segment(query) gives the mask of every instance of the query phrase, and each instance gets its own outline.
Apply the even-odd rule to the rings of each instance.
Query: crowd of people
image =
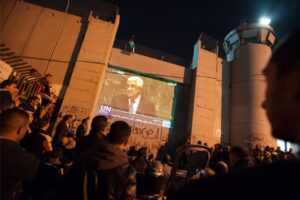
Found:
[[[244,196],[253,185],[261,193],[263,185],[267,190],[262,197],[269,198],[271,188],[276,189],[272,196],[288,195],[292,200],[300,194],[296,189],[300,187],[299,162],[298,157],[291,148],[288,152],[283,152],[279,147],[275,148],[267,146],[262,149],[258,146],[248,151],[241,147],[217,144],[209,148],[206,143],[198,142],[199,151],[188,149],[189,145],[178,155],[171,152],[164,155],[162,160],[157,160],[153,154],[149,154],[146,147],[138,148],[134,146],[128,147],[128,142],[131,132],[131,127],[124,121],[116,121],[110,125],[109,132],[105,134],[108,124],[108,119],[104,116],[95,116],[91,121],[86,117],[78,127],[74,126],[74,117],[66,114],[55,127],[53,136],[49,129],[51,121],[55,121],[53,113],[55,107],[49,91],[52,75],[48,74],[43,79],[37,95],[32,97],[26,102],[20,102],[17,84],[11,80],[2,81],[0,94],[1,104],[0,110],[1,184],[0,196],[2,200],[21,199],[42,199],[46,200],[59,199],[194,199],[199,195],[204,198],[213,198],[250,199],[259,193],[251,191],[250,195]],[[265,71],[268,85],[266,101],[264,105],[267,111],[275,136],[281,139],[286,139],[299,144],[300,105],[299,70],[300,62],[296,47],[300,45],[298,31],[287,40],[274,54]],[[285,180],[287,186],[291,191],[287,194],[288,189],[284,187],[277,187],[275,183],[277,178]],[[287,94],[278,92],[278,88],[285,87],[290,88],[292,83],[294,89]],[[89,122],[91,129],[87,134]],[[287,135],[283,134],[288,131]]]

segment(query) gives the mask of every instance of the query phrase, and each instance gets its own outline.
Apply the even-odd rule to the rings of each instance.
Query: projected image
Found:
[[[101,114],[105,114],[105,112],[118,111],[118,114],[125,113],[125,115],[150,117],[164,120],[164,123],[167,124],[171,122],[172,118],[172,113],[174,93],[176,84],[171,82],[167,82],[151,78],[145,77],[140,75],[109,68],[107,72],[101,95],[99,104],[100,106],[98,109]]]
[[[126,82],[127,86],[126,84],[125,92],[112,98],[111,104],[113,107],[121,109],[130,113],[131,114],[137,114],[135,113],[156,116],[156,111],[154,103],[144,94],[142,94],[142,90],[143,88],[144,82],[142,78],[137,76],[129,76]]]

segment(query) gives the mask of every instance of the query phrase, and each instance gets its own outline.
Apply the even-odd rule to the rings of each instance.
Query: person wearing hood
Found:
[[[116,121],[111,125],[110,130],[106,138],[99,141],[96,147],[83,152],[77,156],[74,164],[74,168],[70,171],[70,175],[69,179],[66,183],[66,188],[64,192],[66,196],[62,195],[64,199],[66,197],[69,199],[85,199],[83,200],[104,199],[114,200],[121,199],[135,199],[136,193],[136,171],[129,163],[128,156],[124,150],[128,141],[131,131],[130,125],[123,121]]]
[[[91,130],[88,135],[82,137],[81,139],[77,140],[77,143],[75,149],[75,154],[77,155],[88,150],[95,148],[100,140],[105,139],[106,137],[104,134],[104,132],[107,126],[107,117],[99,115],[99,116],[94,117],[91,124]]]

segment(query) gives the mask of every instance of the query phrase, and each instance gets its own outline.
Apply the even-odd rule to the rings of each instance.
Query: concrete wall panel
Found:
[[[250,44],[252,43],[245,45],[240,47],[237,51],[235,60],[231,63],[231,83],[234,83],[247,80],[251,80],[256,79],[258,75],[262,75],[262,71],[266,65],[271,55],[271,50],[268,46],[261,44]]]
[[[86,89],[78,88],[77,85],[73,85],[75,86],[69,86],[67,94],[69,98],[68,98],[67,102],[70,102],[72,105],[78,103],[83,103],[89,106],[85,107],[88,109],[91,109],[93,101],[93,97],[94,97],[93,93],[90,92],[85,90]]]
[[[89,92],[95,92],[97,85],[99,77],[103,72],[104,68],[105,68],[103,64],[99,64],[80,62],[78,61],[75,66],[76,70],[74,70],[70,84],[70,85],[74,85],[74,87],[84,89]]]
[[[215,53],[202,49],[199,51],[199,55],[198,66],[205,66],[209,68],[214,68],[216,64],[217,55]]]
[[[6,22],[3,28],[0,33],[2,41],[6,44],[7,48],[8,47],[18,55],[20,55],[27,41],[31,34],[31,32],[34,26],[36,21],[39,16],[42,9],[41,7],[30,4],[25,2],[19,1],[18,1],[12,12]]]
[[[95,108],[98,102],[100,95],[106,72],[108,57],[111,51],[113,43],[119,23],[119,16],[118,15],[115,24],[109,23],[90,16],[89,20],[89,24],[74,68],[68,89],[67,89],[65,97],[62,103],[61,111],[64,115],[70,111],[75,115],[81,118],[88,116],[92,117],[96,109]],[[102,53],[102,55],[98,55]]]
[[[62,85],[66,71],[76,43],[81,26],[80,17],[72,15],[66,15],[65,13],[50,9],[44,8],[22,1],[18,1],[7,21],[1,33],[3,36],[3,42],[13,51],[20,55],[25,56],[24,60],[30,65],[36,69],[42,74],[46,73],[50,73],[54,75],[54,82]],[[55,48],[52,58],[56,62],[48,61],[50,60],[53,49]]]
[[[92,18],[89,23],[89,27],[86,33],[85,40],[85,41],[82,46],[78,58],[79,61],[86,61],[102,63],[106,58],[107,54],[107,50],[109,47],[109,43],[111,39],[111,33],[113,32],[114,28],[114,24],[108,22],[97,20]]]
[[[230,63],[231,69],[230,76],[231,80],[230,99],[230,143],[233,145],[242,145],[246,146],[251,143],[253,147],[256,144],[265,145],[265,140],[268,141],[270,146],[275,146],[275,140],[272,141],[270,126],[265,112],[261,105],[265,98],[266,81],[262,73],[271,55],[271,49],[266,45],[249,43],[240,47],[237,50],[235,54],[235,60]],[[257,141],[252,141],[251,137],[257,137],[262,138]]]
[[[45,71],[48,64],[48,61],[46,60],[35,59],[27,58],[23,58],[24,62],[25,61],[30,65],[34,67],[34,69],[36,69],[39,73],[43,74],[42,73]]]
[[[84,105],[82,104],[86,105],[85,108],[89,110],[89,113],[92,109],[93,103],[94,103],[94,99],[97,88],[97,84],[99,80],[100,79],[98,78],[103,76],[105,72],[105,66],[99,64],[89,63],[77,62],[75,66],[75,69],[72,75],[72,77],[69,88],[68,89],[66,95],[67,98],[64,99],[63,105],[67,105],[70,106],[79,104]],[[95,68],[98,68],[97,72],[94,71]],[[97,79],[91,78],[92,77],[97,77]],[[84,69],[81,67],[84,66]]]
[[[0,17],[0,28],[1,30],[6,20],[16,4],[17,0],[3,0],[1,1],[0,2],[0,12],[1,10]]]
[[[57,83],[58,84],[63,85],[63,83],[68,66],[68,63],[60,62],[50,61],[50,62],[46,71],[46,75],[47,74],[49,73],[53,75],[53,83]]]
[[[270,126],[268,122],[259,122],[261,123],[256,123],[234,124],[230,124],[230,128],[235,130],[235,131],[240,133],[244,137],[236,137],[232,136],[230,137],[230,141],[233,145],[246,146],[258,145],[267,146],[272,146],[273,143],[274,145],[274,141],[275,139],[268,133],[272,132],[270,128],[265,128]]]
[[[69,15],[67,19],[64,27],[62,32],[60,36],[56,47],[52,57],[52,60],[57,60],[62,61],[69,62],[73,52],[80,30],[81,26],[81,18],[77,16],[73,15]]]
[[[222,64],[223,60],[217,57],[216,53],[209,52],[203,49],[199,49],[198,52],[199,53],[198,60],[198,65],[195,72],[196,74],[194,82],[195,86],[195,91],[194,98],[192,128],[191,139],[192,143],[197,143],[198,139],[211,145],[221,142],[222,132],[222,100],[223,96],[222,89],[223,91],[222,74]]]
[[[111,65],[144,73],[156,75],[160,77],[182,83],[190,84],[190,82],[189,75],[186,76],[186,81],[185,78],[185,68],[182,66],[177,65],[160,60],[152,58],[137,54],[129,54],[122,51],[124,50],[113,48],[109,63]]]
[[[53,51],[61,30],[63,22],[65,19],[66,15],[63,13],[55,10],[44,8],[36,24],[34,29],[24,50],[23,55],[26,56],[31,56],[46,59],[50,59],[52,51]]]

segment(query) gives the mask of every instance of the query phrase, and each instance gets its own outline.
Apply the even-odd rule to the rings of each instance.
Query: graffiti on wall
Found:
[[[108,117],[109,125],[115,121],[119,120],[123,120],[127,122],[131,127],[131,135],[128,142],[128,147],[133,146],[135,146],[139,148],[142,147],[147,147],[149,152],[156,154],[160,147],[164,145],[168,140],[169,133],[169,129],[161,126],[157,126],[153,125],[140,123],[131,121],[129,120],[119,119],[115,117],[110,116]]]
[[[63,105],[61,109],[61,112],[62,116],[67,115],[73,115],[75,119],[82,119],[86,118],[89,114],[90,112],[89,108],[79,106],[75,105]]]
[[[142,119],[133,121],[132,119],[124,117],[120,117],[109,115],[108,118],[108,123],[107,127],[109,127],[115,121],[119,120],[126,121],[131,127],[131,135],[128,142],[128,147],[132,146],[136,146],[138,148],[143,147],[147,147],[149,152],[153,153],[155,155],[162,145],[163,146],[168,140],[169,132],[169,128],[163,127],[155,124],[143,123],[146,119]],[[81,122],[81,120],[89,116],[90,112],[89,108],[84,107],[76,105],[63,105],[61,109],[61,117],[67,114],[70,114],[74,116],[75,121]],[[108,129],[105,131],[108,132]]]
[[[257,134],[250,134],[252,135],[248,135],[245,140],[245,144],[246,143],[253,147],[256,145],[263,146],[265,146],[265,142],[263,137],[261,136],[263,135]]]

